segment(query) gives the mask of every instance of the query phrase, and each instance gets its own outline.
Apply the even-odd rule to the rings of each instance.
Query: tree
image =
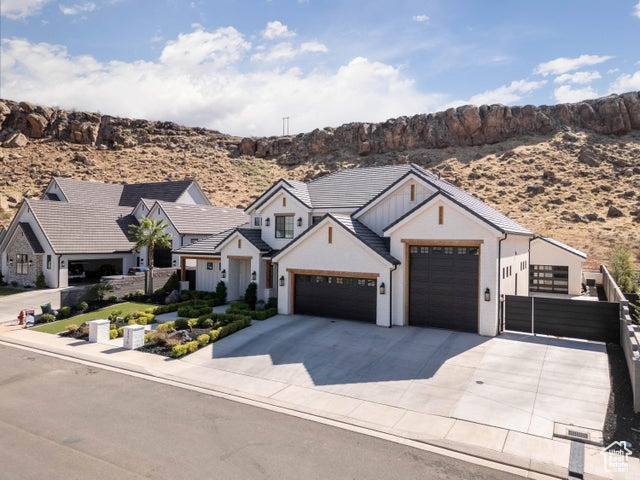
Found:
[[[635,276],[630,250],[620,244],[613,249],[610,260],[611,266],[611,275],[623,293],[635,293],[635,286],[634,282]]]
[[[94,298],[101,301],[104,300],[105,294],[114,290],[113,285],[106,283],[97,283],[91,287],[90,291]]]
[[[162,220],[154,220],[146,217],[142,217],[139,225],[129,225],[129,233],[132,237],[135,243],[135,250],[138,251],[143,247],[147,247],[147,252],[149,272],[147,286],[147,294],[152,294],[153,290],[154,251],[156,246],[167,248],[171,248],[171,235],[165,231],[167,224]]]

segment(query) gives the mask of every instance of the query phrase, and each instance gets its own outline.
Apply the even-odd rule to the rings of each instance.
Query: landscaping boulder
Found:
[[[180,301],[180,292],[177,290],[173,290],[165,299],[165,304],[169,304],[176,303]]]
[[[616,218],[624,216],[624,213],[618,208],[612,205],[611,205],[608,210],[607,214],[607,218]]]

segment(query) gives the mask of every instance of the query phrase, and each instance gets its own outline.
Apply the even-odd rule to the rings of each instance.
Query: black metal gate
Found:
[[[511,296],[507,294],[505,298],[504,311],[504,330],[582,339],[605,342],[619,343],[619,303],[602,302],[536,297]]]

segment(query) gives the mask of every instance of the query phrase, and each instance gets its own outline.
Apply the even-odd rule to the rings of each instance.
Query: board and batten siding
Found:
[[[220,260],[214,259],[209,260],[205,259],[201,260],[199,258],[196,262],[196,290],[212,292],[215,291],[217,285],[220,280]],[[210,264],[212,268],[208,269],[208,264]]]
[[[395,220],[400,217],[433,194],[435,190],[429,189],[417,181],[411,180],[402,185],[395,188],[392,193],[357,218],[360,221],[381,237],[383,234],[383,229],[389,225]],[[411,185],[415,186],[414,201],[411,200]]]

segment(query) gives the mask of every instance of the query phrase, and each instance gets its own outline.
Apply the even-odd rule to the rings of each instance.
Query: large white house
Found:
[[[283,314],[296,313],[367,321],[381,326],[426,325],[494,335],[498,333],[501,295],[529,295],[529,245],[532,232],[455,186],[415,164],[342,170],[306,183],[281,179],[244,210],[251,220],[248,226],[229,230],[175,250],[182,262],[197,261],[196,289],[213,290],[219,280],[227,282],[229,299],[241,297],[250,281],[257,282],[259,299],[277,297],[278,311]]]
[[[25,199],[7,229],[0,236],[0,266],[4,281],[25,285],[34,285],[37,277],[42,273],[48,286],[53,288],[69,286],[69,282],[86,278],[98,280],[102,275],[127,273],[130,267],[148,265],[147,250],[136,252],[128,232],[130,225],[136,225],[142,216],[165,219],[172,237],[172,247],[177,248],[198,238],[204,238],[214,233],[245,223],[248,217],[240,210],[212,206],[196,182],[191,180],[134,184],[115,184],[54,177],[40,199]],[[178,262],[172,260],[170,250],[156,249],[156,266],[170,267]]]

